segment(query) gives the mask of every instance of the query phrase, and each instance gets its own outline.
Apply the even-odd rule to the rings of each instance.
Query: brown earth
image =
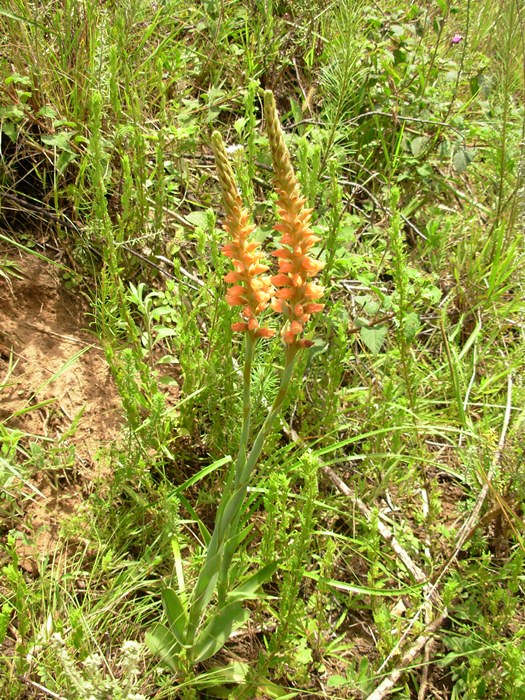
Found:
[[[0,279],[0,420],[7,428],[24,432],[19,444],[41,469],[23,484],[24,534],[30,539],[18,539],[18,551],[25,569],[35,572],[38,558],[54,550],[60,524],[64,518],[74,513],[101,476],[104,462],[94,456],[118,436],[121,422],[120,400],[102,350],[89,330],[90,321],[88,305],[80,294],[66,290],[60,279],[60,270],[51,263],[29,256],[10,258],[16,265],[20,278]]]

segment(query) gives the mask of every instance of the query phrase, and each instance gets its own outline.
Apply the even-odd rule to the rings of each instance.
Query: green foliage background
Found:
[[[16,253],[43,255],[61,265],[62,283],[85,302],[121,398],[122,435],[98,456],[110,475],[63,525],[56,547],[33,577],[21,565],[15,542],[34,536],[22,528],[29,485],[43,472],[53,476],[74,458],[74,448],[17,430],[15,416],[2,414],[0,429],[1,538],[0,689],[5,700],[18,698],[367,697],[396,666],[428,623],[447,610],[432,645],[404,670],[391,691],[394,698],[524,698],[523,504],[524,304],[524,14],[519,0],[332,2],[129,0],[113,3],[8,1],[0,10],[0,284],[17,279]],[[221,200],[208,138],[218,128],[231,149],[242,196],[252,209],[261,242],[272,251],[275,200],[266,138],[261,128],[261,90],[274,90],[294,162],[320,237],[328,307],[310,330],[314,345],[305,357],[251,488],[243,523],[252,528],[233,564],[239,582],[258,566],[279,563],[262,599],[253,601],[252,626],[238,629],[218,660],[179,672],[163,668],[143,646],[145,634],[162,616],[161,589],[197,578],[228,461],[236,448],[241,417],[241,339],[229,330],[237,315],[224,301]],[[253,378],[254,432],[274,397],[282,351],[278,340],[258,346]],[[379,526],[386,525],[426,578],[418,582]],[[0,392],[8,391],[12,362],[7,362]]]

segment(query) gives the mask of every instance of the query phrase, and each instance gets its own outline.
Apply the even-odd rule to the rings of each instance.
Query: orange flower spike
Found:
[[[280,248],[272,253],[279,259],[279,273],[271,278],[272,283],[277,287],[276,298],[272,300],[272,308],[279,313],[283,313],[287,321],[282,332],[283,341],[288,345],[294,344],[298,347],[310,345],[309,341],[297,339],[311,314],[320,312],[324,308],[324,304],[310,303],[323,296],[324,288],[320,285],[307,281],[322,269],[324,264],[308,256],[308,252],[320,239],[309,227],[312,211],[305,206],[306,200],[301,194],[300,186],[293,169],[289,152],[284,139],[272,91],[265,91],[264,102],[264,113],[274,169],[274,182],[278,197],[277,206],[280,222],[273,228],[281,234]]]
[[[232,330],[251,333],[255,337],[270,337],[274,334],[273,330],[260,326],[256,317],[266,309],[272,300],[274,289],[269,277],[262,274],[270,268],[262,262],[263,255],[257,242],[248,239],[256,227],[250,223],[248,211],[244,208],[236,185],[233,173],[220,132],[213,132],[211,142],[215,158],[226,214],[226,220],[223,227],[232,239],[222,247],[222,253],[232,260],[234,269],[224,277],[225,281],[233,285],[227,291],[226,300],[229,305],[242,307],[241,314],[243,320],[232,325]]]

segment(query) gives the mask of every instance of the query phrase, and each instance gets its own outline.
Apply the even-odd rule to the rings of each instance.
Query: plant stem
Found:
[[[230,470],[228,481],[224,489],[222,498],[217,511],[216,522],[221,519],[223,510],[231,495],[231,489],[232,479],[234,479],[234,492],[238,489],[246,461],[246,455],[251,423],[251,374],[255,347],[257,340],[252,333],[248,331],[245,342],[245,358],[243,372],[243,421],[238,451],[233,474]],[[218,602],[220,606],[224,602],[227,594],[227,570],[221,565],[217,584]],[[231,525],[225,535],[225,542],[229,537]]]
[[[260,456],[264,443],[270,432],[276,417],[279,412],[288,390],[295,365],[298,349],[295,345],[288,345],[286,348],[286,360],[281,379],[279,389],[267,416],[261,428],[247,457],[241,479],[241,484],[248,482],[252,472]]]
[[[249,480],[260,456],[266,439],[281,408],[287,393],[295,365],[298,349],[294,344],[286,347],[286,361],[279,388],[268,414],[246,458],[237,460],[234,490],[230,493],[229,487],[224,491],[217,513],[214,530],[207,550],[206,559],[193,591],[190,605],[186,638],[186,643],[191,650],[204,611],[212,596],[216,585],[220,590],[220,602],[224,603],[228,590],[228,577],[231,561],[242,536],[238,531],[242,508],[246,496]],[[246,443],[242,443],[243,438],[249,429],[249,415],[245,414],[239,453],[246,452]],[[246,357],[251,361],[254,347],[246,350]],[[245,365],[245,383],[247,375]]]
[[[256,339],[251,332],[246,333],[245,350],[245,357],[243,373],[243,422],[238,452],[235,467],[235,489],[239,486],[241,476],[246,460],[247,445],[249,437],[251,418],[251,400],[250,396],[251,380],[251,375]]]

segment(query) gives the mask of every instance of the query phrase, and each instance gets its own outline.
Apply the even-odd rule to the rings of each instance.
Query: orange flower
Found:
[[[236,186],[234,177],[221,136],[218,132],[214,132],[211,141],[217,167],[226,213],[226,221],[223,227],[232,240],[222,247],[223,254],[232,260],[234,269],[224,277],[225,281],[233,285],[228,289],[226,299],[229,306],[242,306],[241,316],[243,320],[232,325],[232,330],[252,333],[254,337],[269,337],[275,334],[273,330],[260,326],[257,317],[266,310],[275,291],[269,277],[263,274],[270,268],[262,262],[263,256],[258,242],[248,239],[256,227],[250,223],[248,212],[243,208],[242,201]]]
[[[285,143],[272,91],[265,91],[264,108],[267,129],[274,168],[274,180],[278,198],[277,205],[280,221],[273,229],[281,233],[281,247],[272,254],[279,259],[279,273],[271,278],[271,282],[279,288],[270,306],[277,312],[283,313],[287,321],[281,334],[286,344],[295,344],[299,347],[311,345],[310,341],[298,339],[311,315],[323,311],[324,305],[314,301],[322,297],[324,290],[322,286],[308,280],[316,275],[325,265],[307,255],[313,245],[320,240],[309,227],[312,210],[305,206],[306,199],[301,195],[299,183],[294,173],[288,149]]]

